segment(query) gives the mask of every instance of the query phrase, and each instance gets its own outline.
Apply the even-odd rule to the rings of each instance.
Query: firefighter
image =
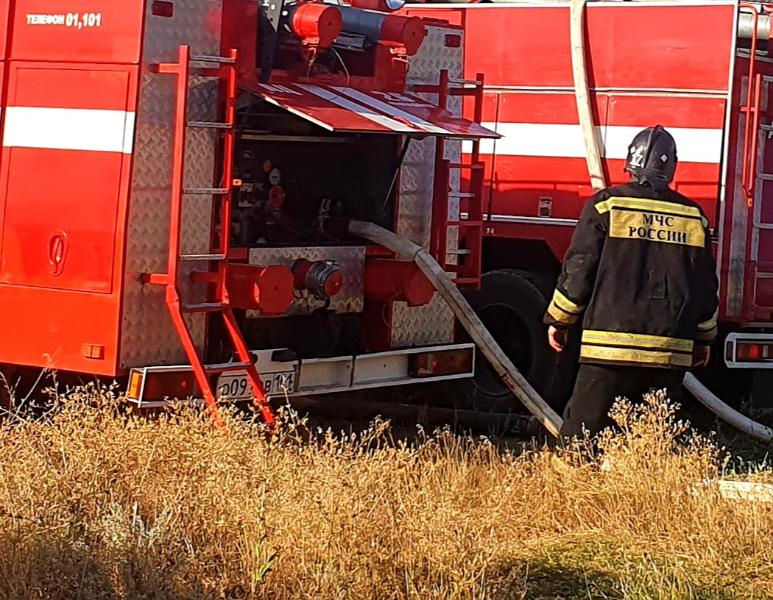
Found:
[[[660,125],[640,131],[629,146],[625,169],[631,178],[630,183],[601,190],[586,202],[571,241],[553,297],[545,316],[550,346],[559,353],[565,348],[570,328],[582,325],[579,368],[573,393],[564,413],[563,440],[582,434],[584,429],[593,434],[612,424],[609,411],[618,396],[638,402],[647,391],[666,389],[671,400],[679,402],[684,371],[708,363],[710,346],[717,334],[718,286],[707,221],[699,205],[670,188],[677,165],[676,143],[671,135]]]

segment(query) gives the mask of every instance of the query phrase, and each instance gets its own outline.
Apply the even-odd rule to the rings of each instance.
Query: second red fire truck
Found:
[[[713,368],[701,374],[726,395],[753,394],[757,404],[771,406],[767,388],[773,360],[773,150],[773,107],[769,100],[773,74],[773,59],[770,55],[770,5],[723,0],[693,1],[590,1],[585,4],[584,25],[581,32],[592,119],[599,142],[603,175],[609,185],[626,181],[623,165],[629,143],[639,130],[659,123],[676,137],[679,159],[675,189],[700,202],[710,219],[721,285],[719,322],[721,331]],[[464,28],[465,77],[485,74],[482,122],[503,137],[482,143],[480,156],[485,165],[483,267],[482,289],[469,295],[485,322],[524,371],[547,396],[566,398],[568,373],[547,346],[540,318],[583,203],[593,192],[576,98],[577,85],[572,46],[572,2],[536,0],[529,2],[412,4],[405,14],[439,19]],[[507,403],[510,391],[483,369],[473,389],[482,403]]]

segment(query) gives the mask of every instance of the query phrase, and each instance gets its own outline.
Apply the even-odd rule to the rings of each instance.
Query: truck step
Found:
[[[229,193],[229,188],[185,188],[182,192],[186,195],[225,195]]]
[[[226,254],[186,254],[180,256],[181,261],[188,262],[196,262],[217,261],[221,261],[226,259]]]
[[[209,63],[222,64],[235,64],[235,59],[230,57],[219,56],[213,55],[205,55],[192,55],[190,59],[191,62]]]
[[[195,121],[194,121],[188,121],[188,127],[193,128],[212,129],[225,130],[229,130],[233,128],[233,124],[222,122]]]
[[[473,228],[478,228],[483,225],[483,221],[473,220],[455,220],[453,221],[448,221],[447,224],[448,227]]]
[[[452,163],[448,165],[448,169],[456,169],[463,170],[461,169],[479,170],[483,170],[483,165],[479,163],[474,164],[464,163]]]
[[[461,85],[468,86],[479,87],[483,85],[481,81],[459,78],[448,77],[448,82],[451,84]]]
[[[452,249],[447,252],[447,254],[452,255],[460,256],[464,255],[468,255],[472,254],[472,251],[468,249]]]
[[[470,192],[450,192],[448,195],[449,198],[475,198],[477,194]]]
[[[224,302],[209,302],[207,303],[202,303],[184,304],[182,307],[182,311],[186,313],[204,313],[221,311],[229,307],[229,304]]]

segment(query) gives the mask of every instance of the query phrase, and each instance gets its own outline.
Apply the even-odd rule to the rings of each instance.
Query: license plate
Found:
[[[217,383],[218,395],[221,399],[227,399],[233,401],[249,400],[252,399],[252,394],[246,374],[237,373],[221,375]],[[265,391],[267,395],[282,395],[294,391],[295,375],[294,371],[270,373],[264,373],[260,375]]]

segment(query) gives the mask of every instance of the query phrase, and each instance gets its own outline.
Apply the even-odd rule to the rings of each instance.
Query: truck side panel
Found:
[[[131,146],[125,135],[127,122],[134,119],[129,110],[131,73],[125,70],[65,69],[55,65],[12,66],[6,106],[5,157],[8,172],[3,229],[3,251],[0,266],[0,283],[7,284],[112,294],[118,211],[121,195],[121,179]],[[76,98],[73,90],[81,90],[82,97]]]
[[[140,279],[142,273],[165,273],[167,267],[174,145],[177,84],[175,77],[150,72],[149,65],[166,62],[176,62],[180,45],[190,45],[192,55],[219,55],[221,34],[221,2],[214,0],[192,0],[175,4],[173,15],[168,17],[153,14],[153,0],[144,0],[147,5],[142,56],[143,67],[139,95],[130,207],[128,217],[121,330],[119,367],[123,369],[145,365],[181,364],[187,361],[180,339],[173,326],[165,301],[165,289],[161,286],[143,285]],[[185,161],[185,188],[200,188],[213,186],[217,152],[218,131],[213,129],[187,129]],[[182,254],[207,253],[211,241],[213,196],[185,196],[181,237]],[[192,73],[189,86],[188,120],[205,122],[218,120],[219,79]],[[199,313],[186,316],[196,346],[203,348],[207,339],[206,315]],[[206,286],[186,285],[181,291],[185,303],[206,301]],[[202,267],[193,265],[184,268],[191,270]]]
[[[750,66],[747,52],[739,51],[729,132],[733,150],[728,156],[728,191],[723,228],[726,239],[721,259],[721,281],[722,317],[746,324],[764,325],[773,319],[773,183],[773,144],[770,133],[770,125],[773,114],[770,93],[773,82],[773,60],[760,56],[753,65],[751,99],[748,94]],[[747,139],[747,104],[750,100],[752,106],[749,137]],[[744,187],[743,176],[748,171],[749,179]]]
[[[585,159],[585,150],[575,102],[570,40],[570,14],[568,5],[547,2],[543,4],[469,5],[455,9],[465,29],[465,74],[469,79],[482,72],[486,81],[486,102],[483,121],[505,137],[483,145],[488,184],[489,218],[487,236],[543,240],[560,259],[584,200],[592,194]],[[717,227],[726,110],[735,34],[735,7],[733,2],[708,4],[588,3],[586,19],[586,55],[594,116],[604,148],[604,166],[609,183],[626,181],[623,165],[628,143],[639,129],[659,123],[674,131],[680,156],[676,188],[702,203],[713,227]],[[445,6],[435,7],[410,8],[410,13],[447,19],[454,9]]]
[[[141,41],[143,6],[137,2],[115,3],[81,0],[68,3],[66,11],[54,0],[33,0],[3,5],[13,18],[2,31],[8,41],[4,66],[2,144],[0,159],[0,228],[2,232],[0,264],[0,328],[4,333],[4,343],[0,345],[0,362],[110,375],[116,372],[121,298],[124,226],[128,197],[138,77],[136,64]]]

